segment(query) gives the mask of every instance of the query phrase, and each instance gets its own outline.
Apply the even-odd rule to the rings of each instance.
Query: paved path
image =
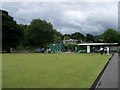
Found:
[[[119,58],[117,53],[115,53],[108,65],[105,70],[100,80],[98,86],[97,84],[97,88],[118,88],[118,60]]]

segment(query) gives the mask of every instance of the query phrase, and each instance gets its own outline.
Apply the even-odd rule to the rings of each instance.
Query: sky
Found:
[[[40,19],[45,20],[51,23],[52,23],[53,27],[63,34],[70,34],[75,32],[79,32],[85,35],[88,33],[95,35],[98,35],[102,33],[109,28],[118,29],[118,3],[116,2],[2,2],[2,9],[8,11],[11,16],[15,18],[13,19],[16,20],[18,24],[27,24],[29,25],[32,20],[35,19]]]

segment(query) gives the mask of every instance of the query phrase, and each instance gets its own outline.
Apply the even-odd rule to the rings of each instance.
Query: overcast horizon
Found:
[[[118,29],[118,3],[116,2],[103,2],[99,3],[95,2],[34,2],[36,3],[28,2],[3,2],[2,5],[2,9],[8,11],[9,15],[10,15],[16,20],[18,24],[31,24],[29,23],[33,20],[31,19],[40,19],[45,20],[51,23],[52,23],[53,27],[59,31],[63,34],[70,34],[75,32],[79,32],[85,35],[85,34],[89,33],[95,35],[103,33],[103,32],[109,28]]]

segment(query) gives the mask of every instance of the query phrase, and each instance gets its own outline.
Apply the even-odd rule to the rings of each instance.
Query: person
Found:
[[[10,48],[10,52],[12,53],[16,50],[14,48]]]
[[[102,55],[103,55],[104,50],[102,46],[100,49],[101,56]]]
[[[95,52],[95,47],[93,47],[93,52]]]
[[[109,55],[109,47],[106,48],[107,52],[107,55]]]
[[[44,53],[44,48],[42,48],[42,53]]]
[[[48,50],[48,53],[51,53],[50,47]]]

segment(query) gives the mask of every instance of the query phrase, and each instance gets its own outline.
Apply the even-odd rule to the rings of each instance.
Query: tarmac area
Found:
[[[98,83],[95,90],[104,90],[102,89],[107,90],[120,90],[119,86],[118,82],[119,84],[119,77],[118,77],[120,74],[120,72],[118,72],[118,68],[120,70],[118,67],[119,65],[120,67],[120,55],[117,53],[115,53],[109,63],[105,70]]]

